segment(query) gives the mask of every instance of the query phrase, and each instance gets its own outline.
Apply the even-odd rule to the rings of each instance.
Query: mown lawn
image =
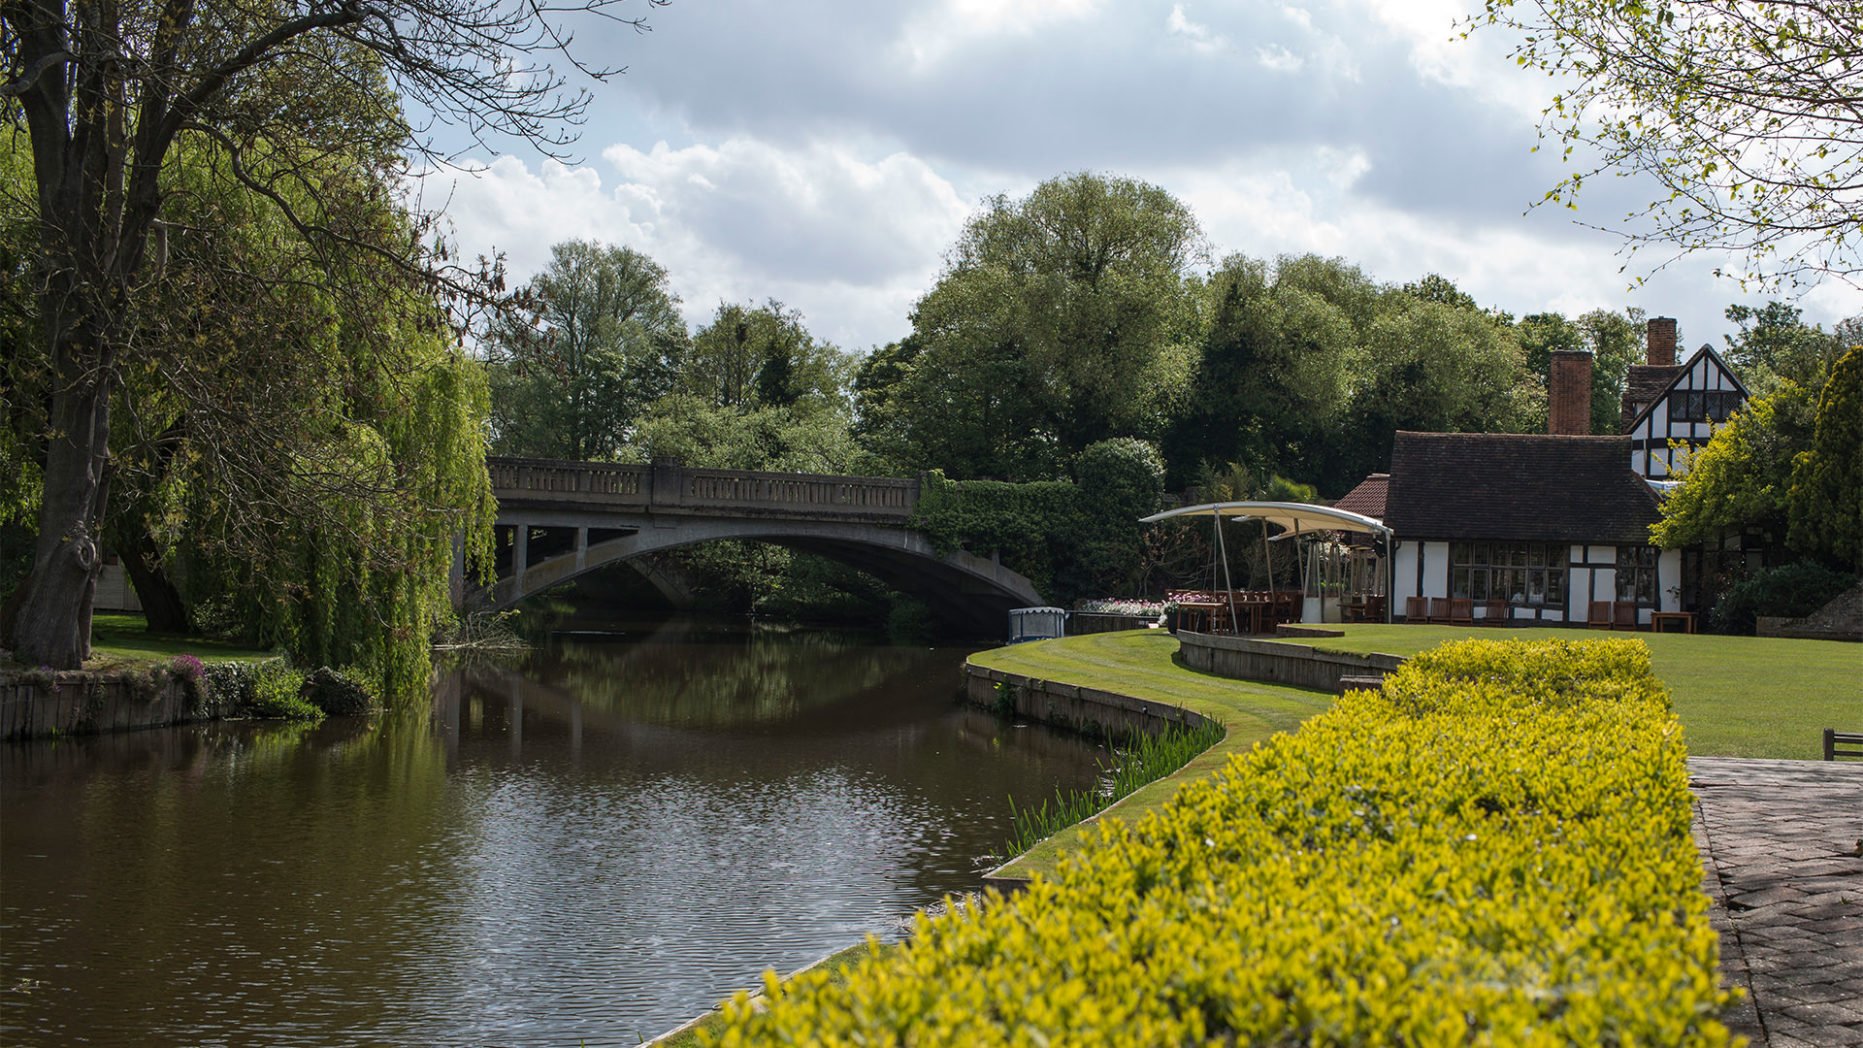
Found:
[[[276,653],[203,638],[149,633],[143,616],[131,613],[98,613],[93,620],[92,640],[93,654],[86,669],[109,669],[140,662],[165,661],[178,654],[193,654],[204,663],[259,660],[274,657]]]
[[[1171,703],[1211,717],[1229,729],[1226,737],[1175,774],[1143,787],[1107,811],[1133,820],[1164,803],[1182,783],[1216,770],[1233,753],[1242,752],[1276,732],[1289,729],[1332,703],[1331,694],[1278,685],[1226,679],[1188,670],[1172,662],[1178,641],[1162,629],[1098,634],[1030,643],[978,653],[969,660],[982,666],[1035,678],[1103,689],[1151,701]],[[1011,876],[1053,871],[1060,854],[1076,845],[1083,830],[1075,826],[1041,842],[1003,871]]]
[[[1633,637],[1649,645],[1654,672],[1668,685],[1692,755],[1804,759],[1820,758],[1822,729],[1863,730],[1863,645],[1832,641],[1667,633],[1632,633],[1552,628],[1508,629],[1395,624],[1352,624],[1334,627],[1347,633],[1343,638],[1280,638],[1328,650],[1408,655],[1449,641],[1469,638],[1543,640],[1572,640]]]

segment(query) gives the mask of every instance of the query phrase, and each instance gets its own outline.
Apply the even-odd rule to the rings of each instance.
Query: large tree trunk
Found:
[[[100,523],[107,496],[105,476],[109,418],[109,360],[76,338],[55,347],[57,391],[54,395],[34,562],[14,627],[15,657],[24,663],[60,669],[78,669],[90,651],[91,604],[101,560],[99,545]]]
[[[191,620],[188,608],[179,591],[164,569],[159,551],[147,531],[139,527],[117,528],[122,540],[113,544],[134,587],[150,632],[184,634],[191,632]]]

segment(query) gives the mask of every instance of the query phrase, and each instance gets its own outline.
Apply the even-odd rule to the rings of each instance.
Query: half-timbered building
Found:
[[[1611,614],[1647,626],[1652,612],[1678,610],[1681,564],[1679,551],[1662,551],[1649,544],[1649,527],[1659,519],[1658,494],[1626,466],[1630,440],[1623,436],[1398,432],[1396,437],[1382,520],[1395,536],[1391,574],[1392,607],[1402,612],[1416,606],[1408,598],[1464,600],[1476,621],[1501,616],[1513,622],[1586,623],[1600,601],[1612,604]]]
[[[1622,431],[1631,438],[1630,469],[1643,478],[1660,481],[1670,479],[1676,466],[1673,448],[1677,443],[1696,449],[1706,444],[1714,426],[1725,421],[1747,401],[1747,391],[1732,370],[1710,346],[1704,344],[1684,364],[1675,364],[1675,321],[1671,318],[1649,319],[1646,363],[1630,367],[1621,406]]]

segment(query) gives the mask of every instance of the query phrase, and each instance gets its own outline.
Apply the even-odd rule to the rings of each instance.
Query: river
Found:
[[[447,673],[436,687],[433,715],[309,727],[230,723],[0,746],[0,1044],[633,1044],[675,1025],[772,968],[788,971],[870,934],[894,938],[912,910],[969,888],[1008,830],[1009,806],[1094,782],[1101,753],[1081,740],[1034,726],[1013,726],[955,704],[962,649],[895,647],[844,634],[723,629],[678,620],[649,635],[562,635],[520,670],[486,667]]]

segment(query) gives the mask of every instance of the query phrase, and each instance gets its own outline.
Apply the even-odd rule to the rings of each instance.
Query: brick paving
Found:
[[[1747,1000],[1728,1017],[1729,1024],[1759,1045],[1787,1048],[1863,1045],[1863,763],[1691,758],[1688,765],[1695,798],[1695,837],[1704,861],[1704,884],[1715,903],[1710,917],[1722,937],[1722,969],[1727,983],[1747,989]]]

